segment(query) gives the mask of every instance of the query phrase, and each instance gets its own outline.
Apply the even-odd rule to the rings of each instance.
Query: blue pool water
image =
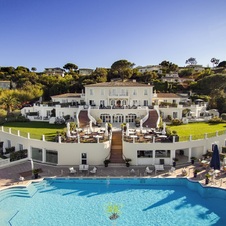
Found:
[[[115,179],[109,178],[107,179],[46,179],[39,183],[33,183],[26,188],[13,188],[4,190],[0,192],[0,225],[27,226],[61,226],[105,226],[109,225],[132,226],[172,225],[195,226],[200,225],[204,226],[211,225],[226,225],[226,212],[225,208],[226,196],[226,191],[221,189],[211,188],[203,188],[199,183],[191,182],[186,179],[158,178],[145,179],[141,178],[125,179]],[[109,218],[111,214],[107,211],[108,207],[117,205],[120,212],[118,213],[119,217],[114,221]]]

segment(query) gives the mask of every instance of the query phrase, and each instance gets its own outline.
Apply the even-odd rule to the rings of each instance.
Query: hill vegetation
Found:
[[[126,60],[121,60],[114,62],[110,68],[97,68],[89,75],[80,75],[79,70],[77,65],[72,63],[68,63],[62,67],[65,69],[64,75],[49,74],[37,72],[35,66],[30,69],[23,66],[13,67],[0,67],[0,81],[7,80],[11,82],[11,89],[6,91],[0,90],[0,102],[1,108],[0,113],[0,117],[22,107],[22,106],[32,102],[38,101],[41,96],[43,101],[49,101],[51,96],[66,93],[80,93],[84,90],[84,86],[90,84],[110,81],[112,79],[122,79],[120,80],[134,79],[138,82],[152,84],[157,92],[170,92],[174,93],[181,92],[190,92],[195,93],[195,98],[202,97],[210,100],[209,108],[215,108],[219,109],[220,113],[226,112],[225,89],[226,91],[226,74],[225,70],[226,66],[226,61],[219,62],[219,67],[209,68],[199,71],[195,69],[196,65],[192,64],[195,62],[192,57],[191,60],[185,61],[190,65],[187,67],[179,68],[178,65],[168,61],[162,61],[159,65],[161,66],[161,70],[157,70],[140,72],[138,68],[134,68],[134,64]],[[178,73],[180,77],[185,78],[184,83],[174,82],[162,82],[161,78],[169,73]],[[186,81],[186,79],[193,79],[193,81]]]

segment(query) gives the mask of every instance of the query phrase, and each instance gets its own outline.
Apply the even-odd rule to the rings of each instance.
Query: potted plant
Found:
[[[105,159],[104,162],[105,167],[108,167],[108,165],[110,162],[110,160],[109,159]]]
[[[37,179],[39,176],[39,171],[40,173],[39,169],[34,169],[33,171],[34,179]]]
[[[138,127],[140,126],[140,118],[136,118],[135,121],[135,126]]]
[[[174,159],[173,157],[173,167],[176,167],[176,163],[178,160],[179,159],[175,157]]]
[[[208,179],[212,176],[208,173],[206,174],[205,175],[205,184],[208,184],[210,179]]]
[[[126,158],[125,161],[127,167],[131,166],[130,165],[131,160],[132,161],[130,158]]]
[[[101,118],[98,118],[96,121],[96,125],[99,127],[101,127],[102,122],[103,122]]]
[[[198,169],[194,169],[194,175],[195,179],[197,177],[197,173],[200,171]]]
[[[112,129],[112,124],[110,123],[108,123],[108,133],[110,133]]]
[[[191,158],[191,162],[193,165],[196,159],[196,157],[191,157],[190,160]]]

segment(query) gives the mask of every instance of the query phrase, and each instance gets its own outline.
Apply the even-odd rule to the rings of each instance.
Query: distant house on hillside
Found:
[[[86,75],[91,75],[93,71],[93,69],[84,68],[80,68],[79,71],[79,75],[85,76]]]
[[[146,66],[139,66],[137,67],[138,71],[142,73],[147,72],[154,71],[159,73],[160,75],[162,71],[161,70],[161,66],[159,65],[148,65]]]
[[[167,74],[161,78],[162,82],[169,82],[176,83],[174,82],[182,83],[186,81],[194,81],[194,79],[188,78],[180,78],[178,74],[179,73],[169,73],[171,74]]]
[[[193,68],[196,72],[200,72],[204,70],[206,70],[204,69],[206,68],[201,65],[188,65],[183,69]]]
[[[65,72],[65,70],[58,67],[54,68],[45,68],[45,69],[44,73],[48,75],[59,75],[63,76]]]
[[[10,89],[10,81],[0,81],[0,89]]]

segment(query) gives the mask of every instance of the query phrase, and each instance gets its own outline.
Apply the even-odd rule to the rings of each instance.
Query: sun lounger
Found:
[[[157,171],[164,171],[164,165],[155,165],[155,173],[157,173]]]
[[[76,170],[72,167],[69,168],[70,174],[75,174],[76,172]]]
[[[150,174],[154,171],[152,170],[148,167],[146,167],[145,172],[146,174]]]
[[[97,168],[95,167],[89,172],[92,174],[96,174],[97,170]]]
[[[88,171],[89,167],[89,165],[81,164],[83,165],[79,165],[79,171]]]

